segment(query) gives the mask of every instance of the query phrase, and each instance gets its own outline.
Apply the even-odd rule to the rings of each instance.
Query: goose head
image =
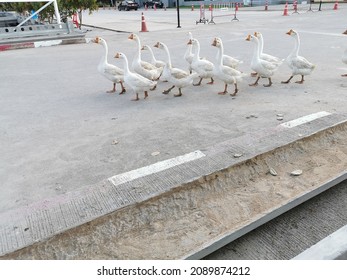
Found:
[[[217,47],[221,47],[222,43],[220,38],[216,37],[215,37],[211,45]]]
[[[254,36],[258,38],[262,37],[262,34],[259,32],[254,32]]]
[[[102,40],[103,39],[97,36],[96,38],[91,41],[95,43],[97,44],[100,44]]]
[[[246,38],[246,41],[250,41],[257,42],[257,37],[256,37],[253,35],[249,34]]]
[[[133,40],[138,41],[139,39],[139,38],[136,34],[132,33],[133,34],[130,34],[128,38],[129,40]]]
[[[143,45],[141,49],[142,50],[150,50],[150,47],[147,45]]]
[[[115,56],[115,58],[120,59],[124,59],[126,57],[124,53],[118,52],[117,52]]]
[[[286,33],[286,34],[293,37],[298,36],[298,34],[295,30],[291,29],[287,32]]]
[[[158,41],[154,46],[155,47],[160,49],[164,49],[164,47],[163,43],[162,43]]]
[[[199,44],[197,40],[193,38],[191,38],[188,42],[187,44],[190,45],[198,45]]]

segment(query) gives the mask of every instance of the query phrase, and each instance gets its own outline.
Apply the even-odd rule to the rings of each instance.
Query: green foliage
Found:
[[[90,13],[98,8],[97,0],[59,0],[57,1],[60,13],[69,16],[77,12],[80,12],[84,10],[89,10]],[[48,2],[34,2],[24,3],[0,3],[0,10],[9,11],[15,11],[23,15],[26,11],[30,13],[33,10],[37,10]],[[39,16],[41,21],[47,21],[51,22],[51,21],[54,16],[54,8],[53,3],[46,8],[40,12]]]

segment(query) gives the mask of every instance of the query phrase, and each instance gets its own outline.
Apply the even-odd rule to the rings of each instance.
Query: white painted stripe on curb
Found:
[[[34,44],[35,48],[42,47],[46,47],[51,46],[58,45],[62,43],[62,40],[50,40],[48,41],[42,41],[34,42]]]
[[[295,127],[314,120],[325,116],[331,115],[331,113],[325,111],[321,111],[310,115],[304,116],[300,118],[290,121],[281,124],[279,125],[286,128],[290,128]]]
[[[206,156],[205,154],[198,150],[197,151],[173,158],[155,163],[155,164],[150,165],[137,169],[127,172],[108,178],[109,181],[115,186],[137,179],[142,177],[162,171],[178,165],[198,159]]]

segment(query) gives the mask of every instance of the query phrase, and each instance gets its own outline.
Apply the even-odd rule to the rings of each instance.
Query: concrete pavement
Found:
[[[266,14],[255,11],[239,12],[239,22],[232,22],[226,17],[215,25],[195,24],[191,11],[181,11],[182,28],[177,28],[175,11],[157,12],[152,11],[145,14],[149,31],[140,35],[144,43],[153,44],[160,39],[170,47],[175,67],[186,67],[183,57],[190,30],[201,43],[203,56],[213,60],[215,56],[215,49],[209,45],[215,35],[223,39],[227,53],[243,60],[241,71],[249,72],[253,46],[245,40],[246,34],[261,31],[264,35],[266,52],[285,58],[291,50],[294,42],[284,33],[293,27],[301,33],[302,44],[300,53],[317,65],[315,72],[307,78],[304,85],[291,84],[283,85],[279,82],[288,78],[291,72],[283,64],[274,77],[274,85],[270,88],[247,86],[253,79],[249,77],[240,86],[240,93],[234,98],[215,94],[224,87],[219,81],[213,86],[192,87],[185,89],[183,97],[164,96],[159,92],[168,86],[160,83],[158,90],[151,92],[148,100],[135,103],[130,101],[132,94],[130,90],[123,96],[105,94],[112,85],[97,73],[96,66],[103,52],[100,46],[93,44],[74,45],[34,49],[18,50],[0,53],[1,64],[6,65],[0,69],[2,107],[0,111],[1,125],[1,189],[0,212],[4,214],[22,208],[35,209],[35,205],[45,205],[45,201],[57,201],[66,194],[83,191],[100,185],[106,178],[198,150],[203,151],[213,143],[219,143],[244,135],[249,132],[277,126],[281,122],[276,115],[283,114],[286,121],[317,112],[345,113],[345,96],[347,80],[339,76],[347,70],[340,60],[346,45],[347,36],[340,34],[347,28],[343,24],[344,6],[340,4],[340,10],[317,13],[305,13],[283,17],[280,11]],[[85,18],[85,23],[133,32],[139,32],[141,11],[127,13],[115,11],[100,11]],[[127,40],[127,34],[92,28],[86,35],[91,38],[100,35],[109,42],[109,61],[116,64],[112,54],[122,50],[131,57],[135,50],[135,44]],[[159,59],[163,56],[156,52]]]

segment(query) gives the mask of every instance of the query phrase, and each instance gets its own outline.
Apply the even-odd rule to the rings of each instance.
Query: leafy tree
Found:
[[[98,9],[97,0],[57,0],[58,5],[60,13],[68,17],[72,16],[73,14],[78,13],[79,17],[79,28],[81,28],[82,20],[82,11],[87,10],[91,13],[93,11]],[[24,14],[33,10],[37,10],[48,2],[31,2],[27,3],[0,3],[0,10],[11,11],[15,11],[21,14]],[[54,17],[54,9],[53,5],[50,5],[40,12],[40,19],[43,21],[47,21],[51,23]]]

